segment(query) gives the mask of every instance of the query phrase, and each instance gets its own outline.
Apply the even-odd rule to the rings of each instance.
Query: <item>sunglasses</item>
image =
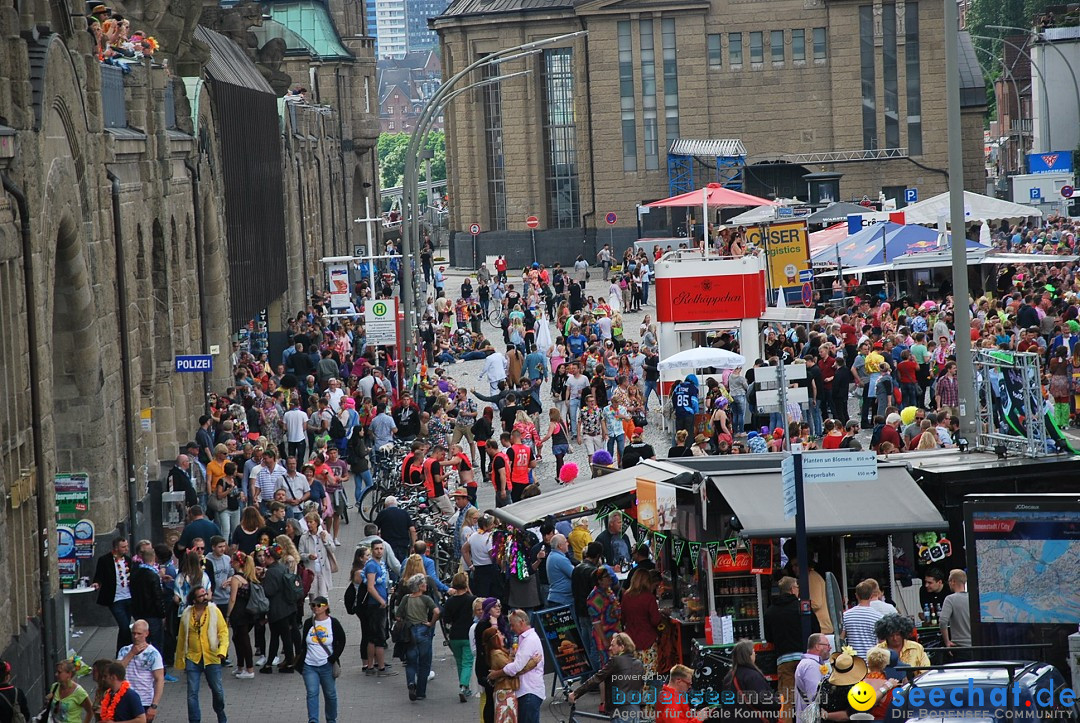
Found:
[[[314,609],[315,608],[328,607],[328,605],[324,603],[312,603],[311,602],[310,607]]]

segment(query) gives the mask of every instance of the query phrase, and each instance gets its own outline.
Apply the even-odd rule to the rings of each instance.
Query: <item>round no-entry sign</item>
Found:
[[[469,226],[469,231],[471,235],[477,235],[481,232],[481,228],[479,224],[474,223]]]
[[[615,212],[608,212],[605,217],[605,220],[608,225],[612,225],[616,224],[617,220],[617,216]]]
[[[1061,188],[1060,193],[1063,198],[1069,198],[1073,197],[1075,190],[1073,186],[1069,185],[1066,185]]]
[[[539,223],[538,217],[534,216],[529,216],[526,220],[526,224],[530,229],[534,229],[538,227]]]

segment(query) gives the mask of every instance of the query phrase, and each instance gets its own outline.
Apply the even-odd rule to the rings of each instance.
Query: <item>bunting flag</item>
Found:
[[[712,560],[715,561],[718,556],[720,548],[720,543],[715,541],[706,543],[706,547],[709,553]]]
[[[668,535],[664,532],[657,531],[652,533],[654,542],[654,548],[658,550],[663,547],[667,540]]]
[[[736,562],[737,550],[740,540],[737,538],[727,538],[723,543],[731,558],[732,563]]]
[[[616,510],[616,506],[610,502],[609,504],[605,505],[602,509],[598,509],[596,517],[597,520],[603,520]]]
[[[623,518],[624,526],[631,526],[636,524],[636,522],[632,516],[625,512],[621,512]]]
[[[697,542],[689,542],[688,545],[690,554],[693,560],[694,564],[697,564],[701,544]]]
[[[680,564],[681,559],[686,543],[686,541],[680,538],[675,538],[673,541],[674,558],[676,566]]]

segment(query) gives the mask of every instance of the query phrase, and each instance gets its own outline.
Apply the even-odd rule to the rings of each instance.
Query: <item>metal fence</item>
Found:
[[[100,68],[101,74],[102,102],[104,119],[105,128],[122,128],[127,127],[127,121],[125,95],[122,69],[112,65],[101,64]]]

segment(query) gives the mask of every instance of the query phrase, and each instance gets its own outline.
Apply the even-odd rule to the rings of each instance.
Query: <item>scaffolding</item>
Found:
[[[715,182],[734,190],[743,191],[743,175],[746,163],[746,149],[740,139],[685,139],[679,138],[672,141],[668,153],[669,195],[673,196],[695,190],[695,163],[700,163],[706,170],[715,170]],[[713,181],[703,174],[702,185]],[[715,168],[709,167],[709,162],[715,163]]]
[[[976,381],[977,419],[976,449],[999,454],[1003,452],[1034,458],[1050,454],[1045,414],[1046,403],[1042,394],[1039,354],[1034,353],[981,349],[975,351],[973,361]]]

